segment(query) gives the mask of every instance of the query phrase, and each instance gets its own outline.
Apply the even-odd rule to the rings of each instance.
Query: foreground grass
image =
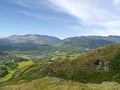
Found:
[[[25,66],[30,65],[34,63],[32,60],[28,60],[30,61],[23,61],[19,63],[18,62],[18,66],[17,69],[7,71],[10,73],[5,76],[6,77],[0,78],[0,82],[6,81],[12,77],[12,76],[15,72],[17,70]]]
[[[76,82],[68,81],[62,80],[64,79],[49,77],[45,77],[37,80],[34,80],[31,82],[18,85],[14,85],[2,87],[1,86],[0,90],[120,90],[120,84],[113,82],[105,82],[101,84],[84,84]]]

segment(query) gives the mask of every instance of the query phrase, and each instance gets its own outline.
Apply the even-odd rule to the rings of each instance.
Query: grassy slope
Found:
[[[33,61],[31,60],[27,61],[25,61],[18,63],[18,69],[24,67],[24,66],[33,64]]]
[[[56,62],[51,64],[49,63],[45,64],[41,63],[42,64],[37,64],[31,65],[31,67],[24,69],[24,72],[22,71],[23,69],[18,70],[18,72],[21,71],[21,73],[16,73],[8,84],[4,84],[2,85],[16,84],[20,82],[20,83],[22,82],[24,84],[9,86],[3,88],[6,88],[2,90],[16,90],[16,88],[18,88],[17,90],[63,90],[61,89],[66,90],[119,90],[120,88],[120,84],[110,82],[105,84],[104,81],[113,81],[120,80],[120,76],[119,78],[120,72],[115,73],[111,70],[114,69],[114,71],[118,71],[120,67],[119,64],[120,66],[120,45],[111,45],[113,46],[104,47],[100,48],[89,53],[85,55],[76,57],[74,60],[70,61]],[[81,69],[81,65],[83,67],[87,62],[91,64],[90,62],[95,60],[98,60],[111,63],[114,65],[109,64],[110,71],[109,72],[100,70],[96,72],[93,67],[92,73],[91,74],[91,68],[89,72],[89,68],[86,73],[86,69],[84,72],[77,72],[74,74],[75,69]],[[85,81],[86,80],[90,80],[85,82],[89,83],[92,82],[94,82],[95,83],[96,81],[100,83],[101,82],[103,82],[102,84],[84,84],[68,81],[51,78],[43,78],[38,80],[38,78],[39,78],[43,77],[44,73],[40,71],[45,71],[45,73],[48,73],[47,75],[50,76],[56,76],[64,78],[67,79],[63,76],[67,71],[67,77],[71,80],[77,81],[81,82],[81,80]],[[31,81],[33,82],[25,83],[25,82],[27,81]],[[95,68],[98,66],[93,64],[91,65],[96,67]],[[64,73],[60,73],[64,71],[65,71]],[[73,72],[68,72],[69,71],[73,71]],[[53,73],[52,75],[49,74]],[[111,76],[109,77],[106,76]],[[108,79],[111,78],[110,80]],[[116,56],[117,54],[117,58]],[[116,62],[117,60],[117,64]],[[117,65],[118,63],[119,65]],[[68,76],[69,74],[69,78]],[[118,67],[115,67],[116,66]],[[34,80],[35,79],[37,80]],[[1,90],[1,87],[0,89]]]
[[[27,61],[23,61],[18,63],[18,65],[17,69],[11,70],[9,70],[9,75],[8,73],[5,77],[1,78],[0,77],[0,82],[6,81],[12,77],[12,76],[15,72],[17,70],[27,65],[29,65],[33,64],[33,61],[31,60]]]
[[[120,84],[112,82],[105,82],[101,84],[84,84],[76,82],[68,81],[58,78],[49,77],[45,77],[37,80],[34,80],[31,82],[17,85],[7,86],[0,88],[0,90],[119,90],[120,88]]]
[[[48,67],[42,70],[43,72],[44,73],[49,76],[64,78],[64,79],[77,81],[85,83],[91,82],[92,83],[100,83],[104,81],[115,81],[120,82],[120,44],[116,45],[112,45],[100,48],[99,48],[88,53],[83,55],[78,56],[74,59],[71,61],[66,60],[68,61],[59,62],[55,62],[47,66]]]
[[[120,82],[120,57],[119,58],[118,56],[120,56],[120,49],[120,45],[112,45],[114,46],[103,47],[93,51],[85,55],[82,55],[78,56],[71,61],[72,60],[55,61],[57,62],[49,63],[43,63],[31,65],[31,66],[27,68],[19,69],[10,80],[2,84],[4,85],[8,85],[15,84],[21,82],[29,82],[35,79],[37,79],[45,76],[49,76],[63,78],[67,80],[71,80],[80,82],[85,83],[90,83],[88,82],[95,83],[100,83],[104,81],[115,81]],[[95,60],[98,60],[109,64],[109,69],[106,71],[105,71],[102,69],[95,69],[99,66],[102,67],[104,66],[97,65],[95,64]],[[117,57],[116,59],[115,57],[117,54]],[[100,64],[103,65],[105,64]],[[87,70],[86,68],[87,66]],[[113,64],[110,64],[111,63]]]

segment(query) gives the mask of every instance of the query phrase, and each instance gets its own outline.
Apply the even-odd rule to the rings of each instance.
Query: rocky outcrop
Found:
[[[93,61],[89,61],[87,64],[85,69],[88,70],[95,69],[97,71],[108,71],[109,65],[109,64],[110,63],[99,60],[91,60]]]

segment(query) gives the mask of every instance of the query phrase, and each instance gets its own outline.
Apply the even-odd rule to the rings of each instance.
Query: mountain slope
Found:
[[[99,48],[88,53],[83,55],[78,56],[71,61],[72,60],[62,61],[56,62],[49,65],[48,66],[44,71],[43,69],[43,73],[46,75],[59,77],[67,79],[70,79],[81,82],[95,82],[112,81],[116,81],[120,82],[120,64],[120,46],[119,44],[117,45],[113,45],[105,47]],[[94,77],[95,76],[97,77]]]
[[[99,39],[111,41],[116,43],[120,43],[120,36],[115,36],[112,35],[108,36],[88,36],[88,38],[95,39]]]
[[[40,78],[45,76],[49,76],[63,78],[63,79],[76,81],[84,83],[100,83],[104,81],[111,81],[120,82],[120,48],[120,44],[116,44],[118,45],[112,45],[104,47],[99,48],[90,52],[86,54],[81,55],[76,57],[71,60],[71,59],[64,59],[60,61],[44,63],[36,64],[32,65],[28,68],[25,69],[25,71],[20,73],[20,75],[17,75],[17,73],[15,73],[11,79],[7,83],[9,84],[22,82],[31,81],[35,79]],[[20,72],[22,69],[19,71]],[[16,78],[16,74],[17,76]]]
[[[109,45],[114,44],[114,42],[107,40],[97,39],[85,37],[71,37],[73,38],[68,38],[64,39],[62,44],[59,46],[59,50],[62,51],[66,52],[70,51],[68,52],[73,52],[82,53],[82,52],[97,48],[102,46],[106,46]]]

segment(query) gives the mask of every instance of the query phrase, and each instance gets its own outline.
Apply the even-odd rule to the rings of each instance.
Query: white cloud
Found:
[[[114,5],[120,5],[120,0],[113,0]]]
[[[53,15],[57,13],[52,9],[52,7],[51,9],[48,0],[44,1],[46,0],[10,0],[11,2],[17,5],[20,5],[22,7],[26,7],[20,10],[18,9],[17,13],[18,11],[18,13],[33,17],[34,18],[47,21],[48,22],[56,23],[55,21],[59,21],[57,23],[59,24],[65,24],[63,23],[73,22],[71,20],[63,18],[59,18],[57,15]],[[27,8],[29,9],[26,9]]]
[[[91,25],[92,26],[95,26],[95,29],[94,27],[90,28],[95,30],[90,31],[93,33],[99,34],[100,33],[105,35],[108,34],[119,34],[120,32],[120,9],[119,9],[114,6],[118,6],[116,5],[120,4],[120,0],[49,0],[49,3],[50,1],[53,7],[54,5],[54,9],[56,9],[57,10],[71,15],[78,19],[78,21],[82,22],[83,25],[87,27]],[[103,31],[98,28],[96,28],[96,26],[99,26],[105,28],[104,31]],[[74,29],[78,28],[78,26],[76,27],[70,26]]]
[[[92,21],[102,21],[100,20],[107,17],[103,15],[108,15],[106,16],[110,15],[110,12],[104,9],[100,8],[99,8],[94,4],[94,0],[89,0],[89,3],[88,0],[58,0],[60,1],[56,0],[49,0],[57,9],[61,11],[72,15],[76,17],[86,23],[88,23]],[[99,1],[101,0],[97,0]]]
[[[87,21],[93,16],[89,14],[92,14],[88,12],[90,12],[88,8],[90,6],[86,5],[85,7],[85,5],[81,3],[77,0],[73,1],[75,0],[58,0],[60,1],[56,0],[49,0],[55,7],[56,8],[61,11],[72,15],[78,18],[83,20],[84,21],[88,20]],[[84,10],[85,10],[84,12],[80,12]]]
[[[94,31],[90,32],[92,36],[93,35],[106,36],[111,35],[120,35],[120,30],[114,29],[107,29],[103,31],[101,30],[92,30]]]
[[[80,28],[85,29],[81,31],[83,31],[89,28],[89,31],[91,31],[87,34],[94,34],[98,35],[101,34],[103,35],[116,34],[116,35],[120,33],[120,0],[12,0],[14,3],[22,6],[25,7],[32,9],[38,9],[38,10],[42,8],[41,5],[48,8],[52,11],[51,8],[57,11],[58,12],[66,13],[76,18],[78,21],[80,25],[76,24],[78,25],[69,26],[69,28],[75,30],[79,30]],[[56,18],[55,19],[54,15],[49,17],[44,15],[42,16],[39,14],[31,13],[27,11],[20,11],[20,13],[34,17],[39,19],[43,19],[47,20],[51,22],[54,20],[56,20],[56,21],[61,19],[61,22],[65,22],[64,17],[63,19],[58,17]],[[60,22],[55,22],[58,23]],[[69,21],[68,19],[67,21]]]
[[[81,29],[81,26],[77,25],[79,26],[69,26],[68,28],[77,32],[81,35],[86,35],[84,36],[89,35],[95,35],[102,36],[115,35],[120,35],[120,29],[118,29],[114,28],[115,26],[113,28],[112,26],[104,29],[96,28],[97,29],[93,28],[92,29],[88,27],[89,28],[82,27]],[[106,23],[105,26],[109,26],[113,23]],[[119,25],[115,25],[117,26]],[[120,26],[118,27],[120,28]]]

